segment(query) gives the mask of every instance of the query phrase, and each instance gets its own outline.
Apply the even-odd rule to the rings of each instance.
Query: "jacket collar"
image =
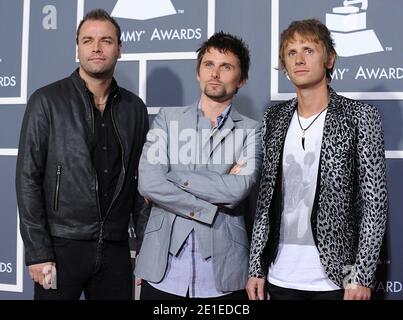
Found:
[[[329,96],[329,100],[328,109],[329,113],[338,113],[342,108],[343,107],[342,96],[338,95],[330,86],[328,86]]]
[[[282,150],[288,129],[292,118],[297,106],[297,99],[296,97],[280,105],[280,107],[277,112],[276,119],[273,123],[276,123],[276,127],[272,129],[278,134],[274,135],[278,139],[272,139],[268,142],[271,146],[273,154],[278,154],[282,153]],[[332,126],[331,125],[333,118],[338,116],[342,110],[343,104],[342,97],[335,92],[330,86],[328,86],[329,96],[328,110],[324,126],[324,135],[323,139],[328,139],[327,135],[330,130],[329,130],[328,126]],[[267,125],[269,126],[272,124],[268,123]]]
[[[334,90],[333,88],[328,85],[329,98],[328,107],[328,113],[333,113],[340,110],[342,107],[342,96],[338,95]],[[292,116],[292,115],[295,110],[297,106],[297,99],[296,97],[290,100],[289,100],[281,111],[284,112],[290,116]]]
[[[75,84],[77,85],[81,92],[82,91],[86,91],[90,92],[86,85],[85,81],[81,78],[79,72],[79,68],[77,68],[70,76]],[[119,93],[120,89],[114,77],[113,76],[110,88],[110,94],[112,95],[116,93]]]
[[[210,158],[216,148],[220,145],[221,141],[223,141],[235,127],[237,122],[242,121],[243,119],[242,115],[236,110],[232,104],[230,112],[225,122],[219,130],[214,131],[213,138],[213,144],[210,154]],[[198,102],[196,102],[191,105],[182,108],[182,121],[180,121],[180,128],[193,128],[197,126],[197,122]]]
[[[198,101],[197,101],[192,104],[188,106],[182,108],[182,114],[187,115],[192,117],[196,117],[198,110]],[[244,120],[243,119],[242,115],[236,110],[234,105],[233,103],[229,112],[228,118],[231,118],[233,122],[236,122]]]

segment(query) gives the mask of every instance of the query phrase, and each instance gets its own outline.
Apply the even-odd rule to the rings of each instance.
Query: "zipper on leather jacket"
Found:
[[[92,110],[93,106],[93,102],[91,102],[91,98],[88,92],[88,90],[87,88],[84,92],[84,94],[86,97],[87,98],[83,100],[87,100],[85,101],[89,102],[89,108],[90,112],[89,112],[91,123],[91,131],[94,136],[95,132],[95,128],[93,111]]]
[[[94,168],[95,184],[95,190],[96,202],[98,211],[100,226],[100,231],[99,236],[98,243],[100,246],[103,244],[104,230],[104,224],[106,216],[102,218],[101,208],[100,210],[99,193],[99,186],[97,173],[95,169]],[[87,99],[85,100],[91,104],[89,104],[91,112],[88,114],[90,114],[91,122],[91,128],[92,134],[95,134],[95,122],[93,113],[92,108],[93,107],[90,96],[89,95],[87,89],[84,93]]]
[[[113,198],[109,207],[104,217],[102,217],[100,207],[98,189],[99,189],[97,173],[95,171],[96,189],[96,194],[97,204],[100,221],[100,230],[98,244],[102,246],[104,235],[104,224],[114,202],[120,193],[121,189],[122,189],[123,183],[121,185],[117,193]],[[116,132],[121,149],[121,155],[123,175],[123,181],[125,176],[124,157],[124,151],[120,136],[115,123],[112,106],[114,101],[118,94],[115,94],[112,99],[111,104],[111,117],[114,128]],[[93,114],[91,113],[91,125],[92,133],[94,134],[95,127]],[[86,94],[89,101],[90,99],[89,94]]]
[[[59,199],[60,186],[61,170],[62,166],[60,165],[57,166],[56,177],[56,182],[54,198],[54,211],[58,211]]]
[[[103,244],[104,230],[104,221],[101,221],[100,224],[100,232],[98,242],[99,245],[102,245]]]
[[[113,108],[112,110],[113,103],[117,95],[118,94],[115,94],[111,102],[111,117],[114,129],[116,133],[121,149],[121,158],[122,164],[123,178],[123,182],[125,177],[124,157],[124,149],[121,140],[119,132],[117,128],[113,114]],[[114,202],[120,193],[120,192],[122,188],[123,184],[122,182],[117,193],[116,192],[105,215],[104,220],[105,220],[109,213],[111,209]]]

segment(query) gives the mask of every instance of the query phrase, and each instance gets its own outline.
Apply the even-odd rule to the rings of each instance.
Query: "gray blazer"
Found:
[[[160,282],[165,274],[174,224],[191,221],[201,228],[207,228],[210,239],[206,239],[211,245],[211,253],[217,291],[232,291],[244,289],[247,282],[249,246],[247,234],[245,229],[244,212],[240,211],[242,201],[246,198],[259,177],[262,158],[260,128],[257,122],[240,114],[232,107],[231,112],[220,130],[206,136],[206,144],[203,140],[203,153],[206,157],[202,163],[189,156],[188,146],[197,124],[197,103],[187,107],[161,109],[156,117],[148,134],[139,165],[139,193],[152,201],[153,205],[145,232],[143,242],[136,265],[135,272],[136,276],[152,282]],[[235,175],[228,174],[233,164],[241,159],[244,165],[239,173]]]

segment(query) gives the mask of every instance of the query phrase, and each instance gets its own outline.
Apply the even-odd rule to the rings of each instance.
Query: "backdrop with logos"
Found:
[[[354,1],[332,0],[256,0],[252,1],[234,0],[46,0],[0,0],[0,111],[0,299],[32,299],[33,286],[24,264],[23,244],[19,234],[14,180],[20,126],[28,97],[39,87],[67,76],[77,67],[75,35],[77,25],[85,13],[94,8],[103,8],[116,18],[122,29],[123,54],[117,65],[115,77],[120,85],[138,94],[146,102],[151,120],[161,107],[184,106],[194,102],[199,97],[199,89],[195,74],[195,51],[201,43],[216,31],[223,30],[242,37],[249,45],[252,63],[248,83],[236,96],[235,105],[243,113],[260,121],[266,106],[294,97],[292,85],[278,68],[279,33],[292,21],[314,17],[322,20],[332,32],[339,55],[331,84],[340,93],[378,106],[384,124],[390,211],[387,230],[378,267],[375,296],[384,299],[403,299],[403,256],[399,249],[403,240],[401,231],[403,227],[403,200],[399,194],[403,188],[403,63],[401,55],[403,21],[400,17],[403,2],[392,0],[377,1],[373,0]],[[135,241],[133,228],[128,228],[129,236]]]

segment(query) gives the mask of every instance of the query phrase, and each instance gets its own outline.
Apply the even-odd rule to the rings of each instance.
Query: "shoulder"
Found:
[[[70,84],[71,81],[69,76],[68,78],[61,79],[46,85],[35,90],[31,97],[45,97],[60,93],[66,85]]]
[[[346,97],[341,95],[335,94],[333,98],[334,103],[339,105],[353,117],[356,117],[363,118],[367,116],[378,116],[379,114],[378,108],[370,104],[357,100],[349,98]]]
[[[53,107],[56,104],[53,102],[60,100],[60,98],[65,96],[67,92],[71,93],[71,90],[68,90],[72,83],[69,77],[62,79],[51,83],[37,89],[30,95],[27,105],[27,109],[34,108],[41,106],[45,109]]]
[[[296,103],[296,98],[295,98],[276,104],[267,106],[264,113],[263,117],[264,121],[272,121],[279,117],[283,112],[287,112],[287,113],[295,107]]]
[[[119,94],[122,100],[127,102],[136,104],[137,105],[145,106],[145,105],[142,99],[138,96],[132,92],[122,87],[119,87]]]
[[[197,106],[193,105],[189,105],[191,106],[175,107],[162,107],[160,108],[157,116],[166,118],[168,120],[172,119],[177,121],[179,117],[182,113],[183,114],[191,112],[195,112]]]
[[[260,122],[247,116],[243,114],[238,112],[239,111],[235,111],[236,115],[236,117],[243,121],[242,122],[242,123],[245,127],[250,128],[255,128],[259,126],[260,124]],[[233,112],[232,110],[231,112]]]

